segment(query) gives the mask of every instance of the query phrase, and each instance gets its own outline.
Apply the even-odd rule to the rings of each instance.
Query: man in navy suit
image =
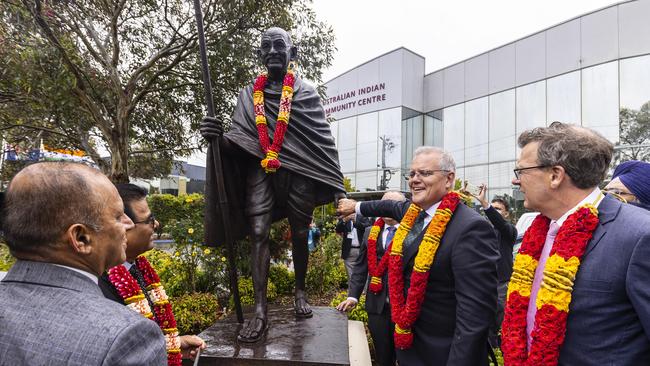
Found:
[[[342,246],[341,257],[344,261],[345,268],[348,279],[350,283],[354,268],[354,267],[358,260],[360,252],[361,244],[365,229],[371,224],[369,219],[363,217],[355,218],[353,214],[347,217],[339,219],[334,231],[342,236]]]
[[[548,127],[537,128],[523,133],[517,142],[522,149],[516,166],[514,184],[519,186],[525,198],[524,207],[537,211],[551,219],[549,232],[539,262],[543,265],[553,242],[549,237],[554,226],[559,230],[569,215],[586,202],[597,206],[599,223],[586,247],[574,283],[569,309],[564,342],[560,347],[559,365],[650,365],[650,214],[646,211],[603,195],[597,186],[607,174],[613,151],[612,144],[596,132],[580,127],[555,122]],[[535,325],[535,307],[531,307],[537,293],[535,284],[542,285],[543,271],[538,267],[534,277],[527,317],[527,335],[530,348],[531,331]]]
[[[499,256],[498,245],[494,231],[490,224],[475,211],[460,202],[447,226],[431,267],[421,310],[413,328],[414,339],[411,348],[397,351],[397,359],[401,365],[416,366],[423,365],[445,365],[488,366],[487,346],[488,330],[496,315],[497,301],[497,263]],[[408,291],[415,258],[427,227],[433,218],[442,199],[453,188],[455,177],[455,165],[452,155],[437,147],[423,146],[415,150],[410,171],[407,175],[413,201],[396,202],[388,200],[361,202],[346,199],[339,201],[338,212],[342,216],[355,212],[364,216],[391,217],[400,222],[412,202],[423,209],[422,224],[412,226],[419,226],[421,230],[418,234],[410,235],[404,240],[403,261],[404,289]]]

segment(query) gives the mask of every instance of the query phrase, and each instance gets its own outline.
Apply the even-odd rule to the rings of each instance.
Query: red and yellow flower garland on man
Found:
[[[502,348],[505,364],[509,366],[553,366],[558,364],[560,349],[564,341],[567,320],[574,281],[587,245],[598,225],[598,212],[594,204],[586,204],[570,215],[561,227],[556,237],[544,269],[544,277],[536,299],[536,308],[535,323],[531,335],[532,341],[530,351],[527,347],[526,320],[534,276],[549,228],[550,219],[542,215],[538,215],[524,237],[521,248],[515,259],[512,275],[508,289],[504,320],[502,326]]]
[[[157,274],[148,261],[143,255],[136,258],[134,264],[143,276],[147,292],[154,305],[153,313],[146,298],[143,293],[139,285],[128,270],[123,265],[119,265],[108,270],[108,276],[110,281],[123,299],[127,307],[150,319],[155,320],[163,332],[165,337],[168,356],[168,365],[173,366],[182,365],[182,359],[180,345],[180,339],[176,323],[169,300]]]
[[[403,256],[403,243],[414,224],[422,209],[415,204],[411,204],[401,221],[400,225],[387,249],[390,254],[382,257],[381,261],[377,261],[376,248],[376,240],[384,224],[383,220],[378,219],[371,230],[368,241],[368,250],[369,272],[371,276],[370,291],[377,293],[381,291],[382,284],[381,279],[388,266],[389,284],[389,297],[391,305],[391,316],[395,326],[394,338],[396,347],[400,349],[407,349],[411,347],[413,339],[412,327],[418,317],[423,301],[431,266],[447,226],[460,201],[459,195],[455,192],[449,192],[443,197],[442,201],[430,223],[419,246],[411,276],[410,286],[405,299],[404,295]]]
[[[382,278],[388,267],[388,261],[389,255],[384,255],[381,260],[378,260],[377,253],[377,239],[385,224],[383,218],[378,218],[373,225],[368,236],[367,242],[368,256],[368,272],[370,276],[369,290],[375,294],[381,293],[383,286]],[[390,253],[392,243],[388,243],[388,247],[386,249],[386,253]]]
[[[256,126],[261,149],[265,156],[260,165],[265,169],[266,173],[274,173],[281,165],[279,158],[279,153],[282,147],[284,136],[288,127],[293,96],[295,79],[294,70],[295,66],[292,60],[288,66],[287,71],[283,80],[283,84],[277,120],[272,144],[270,144],[267,122],[265,114],[264,91],[268,76],[266,72],[261,73],[255,80],[253,88],[253,96],[255,119]]]

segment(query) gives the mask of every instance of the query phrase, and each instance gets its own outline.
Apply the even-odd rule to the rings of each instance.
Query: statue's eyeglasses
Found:
[[[449,172],[449,170],[446,170],[439,169],[435,170],[425,170],[409,171],[409,173],[403,175],[403,177],[407,180],[414,179],[416,176],[421,178],[425,178],[431,176],[437,172]]]

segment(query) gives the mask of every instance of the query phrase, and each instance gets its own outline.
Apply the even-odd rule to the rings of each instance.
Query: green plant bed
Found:
[[[177,326],[181,335],[190,334],[197,334],[214,324],[219,319],[224,315],[219,306],[216,296],[212,294],[202,293],[194,293],[172,298],[169,300],[172,304]]]
[[[9,249],[5,244],[0,243],[0,271],[7,271],[12,267],[15,262],[15,258],[10,254]]]

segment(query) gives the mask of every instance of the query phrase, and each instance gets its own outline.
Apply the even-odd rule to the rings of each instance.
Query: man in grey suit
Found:
[[[30,165],[17,174],[8,187],[3,212],[3,231],[11,252],[18,260],[0,283],[0,365],[165,365],[167,359],[163,334],[156,323],[104,297],[97,284],[99,275],[108,268],[125,261],[126,231],[133,228],[133,222],[125,215],[122,202],[113,184],[97,170],[78,164],[49,162]]]

